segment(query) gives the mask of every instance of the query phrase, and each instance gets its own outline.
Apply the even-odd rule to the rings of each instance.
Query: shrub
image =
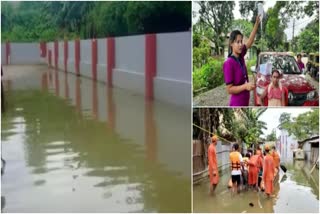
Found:
[[[195,95],[198,93],[204,91],[199,89],[205,89],[205,92],[206,91],[221,85],[222,83],[223,85],[223,73],[222,68],[224,60],[223,58],[216,59],[210,58],[207,63],[200,68],[195,70],[192,74],[193,80],[193,94]]]

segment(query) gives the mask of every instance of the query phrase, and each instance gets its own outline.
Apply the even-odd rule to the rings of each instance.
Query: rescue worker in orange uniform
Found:
[[[265,189],[265,193],[266,193],[268,197],[270,197],[273,191],[273,186],[274,174],[275,168],[273,158],[271,154],[270,153],[270,149],[268,145],[266,145],[265,148],[266,155],[264,159],[263,168],[263,178]]]
[[[262,190],[261,188],[261,184],[263,172],[263,163],[264,157],[260,147],[258,147],[256,151],[256,154],[261,157],[259,157],[261,160],[261,164],[260,168],[258,172],[258,189],[259,187],[261,191]],[[264,187],[263,190],[264,192]]]
[[[256,150],[255,155],[251,156],[251,157],[248,164],[249,164],[249,173],[248,184],[256,190],[258,190],[258,175],[260,170],[262,166],[262,162],[261,153]]]
[[[275,173],[274,177],[276,177],[278,175],[280,164],[280,156],[278,152],[276,151],[276,147],[274,146],[272,147],[273,149],[272,155],[273,157],[275,169]]]
[[[218,166],[217,158],[216,153],[216,147],[218,139],[219,138],[215,135],[211,138],[211,142],[208,149],[208,160],[209,164],[208,169],[210,181],[210,194],[212,195],[215,190],[217,185],[219,181]]]
[[[241,178],[241,168],[243,167],[243,163],[242,156],[239,152],[239,146],[238,144],[234,144],[233,146],[233,150],[230,154],[231,173],[231,176],[233,185],[232,190],[233,188],[233,193],[235,193],[237,189],[238,194],[239,192],[239,190]]]

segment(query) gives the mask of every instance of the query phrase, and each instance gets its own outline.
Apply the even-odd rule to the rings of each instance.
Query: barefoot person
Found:
[[[218,138],[215,134],[211,139],[211,142],[208,149],[208,157],[209,167],[208,167],[210,182],[210,194],[212,195],[215,190],[217,185],[219,181],[218,166],[217,158],[216,153],[216,146]]]
[[[231,95],[229,103],[230,106],[248,106],[250,98],[250,91],[255,88],[255,83],[249,83],[249,79],[248,77],[247,70],[244,57],[248,50],[252,45],[259,26],[260,20],[259,16],[257,16],[255,25],[246,44],[243,44],[243,36],[241,32],[237,30],[231,32],[229,40],[229,44],[231,50],[228,57],[223,66],[224,78],[225,83],[227,92]]]

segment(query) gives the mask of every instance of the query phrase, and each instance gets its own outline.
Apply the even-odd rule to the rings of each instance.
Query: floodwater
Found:
[[[6,111],[2,116],[1,124],[2,158],[6,160],[5,172],[2,176],[2,212],[191,212],[191,148],[190,144],[191,122],[190,106],[186,108],[179,107],[164,103],[145,101],[144,97],[121,89],[109,88],[104,84],[82,77],[55,71],[44,66],[4,66],[4,86],[6,98]]]
[[[297,162],[285,164],[288,170],[285,174],[281,169],[280,171],[279,178],[275,181],[274,190],[274,198],[267,198],[263,192],[255,192],[252,190],[244,191],[237,195],[231,196],[231,192],[227,187],[227,183],[230,176],[230,172],[225,172],[221,177],[214,196],[209,196],[209,184],[207,180],[198,185],[194,185],[193,190],[193,212],[221,213],[226,212],[230,213],[235,212],[240,213],[244,212],[265,213],[297,213],[301,212],[306,213],[310,212],[315,213],[319,213],[319,169],[314,170],[312,174],[306,173],[303,168],[308,168],[303,161],[295,161]]]

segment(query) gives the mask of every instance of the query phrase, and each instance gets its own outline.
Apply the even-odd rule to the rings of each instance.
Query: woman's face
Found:
[[[278,72],[274,72],[272,75],[272,80],[273,84],[278,84],[280,77],[279,73]]]
[[[299,61],[301,61],[301,56],[298,56],[297,59]]]
[[[236,38],[231,44],[232,49],[233,53],[240,54],[241,54],[241,53],[243,46],[243,39],[241,35],[237,35]]]

